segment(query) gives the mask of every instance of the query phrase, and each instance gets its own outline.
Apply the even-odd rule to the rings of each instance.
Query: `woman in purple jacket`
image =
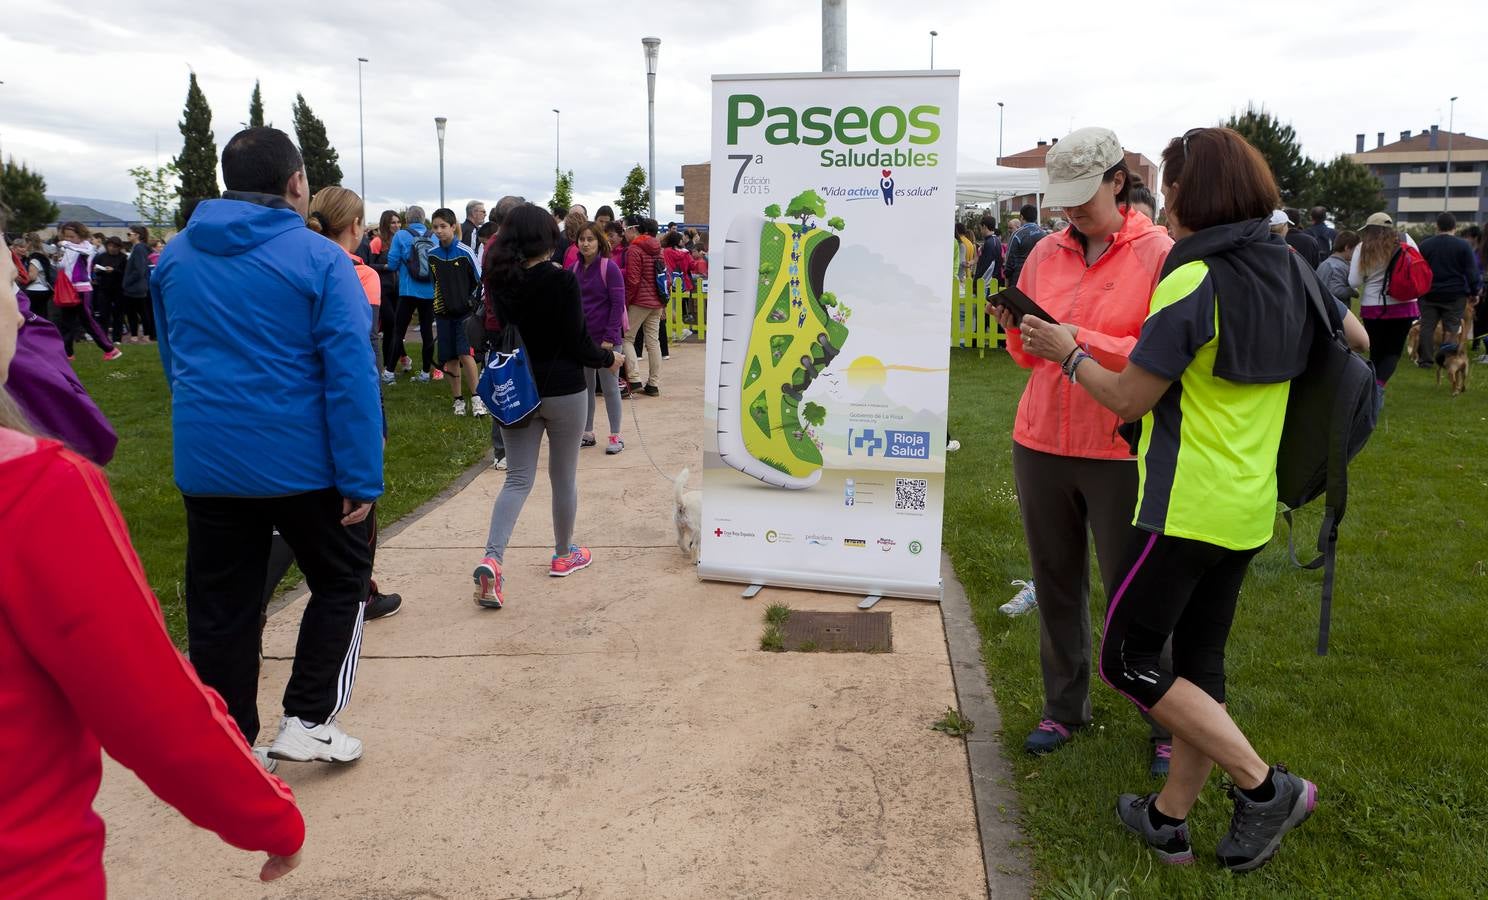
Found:
[[[570,268],[578,280],[588,331],[603,349],[613,349],[621,344],[624,332],[625,296],[623,273],[610,259],[611,253],[605,230],[593,222],[580,227],[577,232],[578,258]],[[596,378],[603,392],[610,430],[605,453],[616,454],[625,449],[620,434],[622,411],[619,383],[614,373],[591,368],[587,370],[588,384],[588,415],[581,441],[581,447],[596,446],[594,430]]]

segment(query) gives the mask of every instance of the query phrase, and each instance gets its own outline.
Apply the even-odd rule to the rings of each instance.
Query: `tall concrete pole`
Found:
[[[846,0],[822,0],[822,72],[836,72],[845,71],[847,65]]]

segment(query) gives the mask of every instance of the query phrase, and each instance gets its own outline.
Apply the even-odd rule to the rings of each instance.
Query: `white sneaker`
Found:
[[[946,453],[953,453],[959,451],[961,445],[959,440],[952,439],[947,442],[946,449]]]
[[[260,747],[253,747],[252,752],[266,772],[272,774],[277,770],[278,761],[268,755],[270,748]]]
[[[412,362],[411,358],[407,356],[402,356],[398,361],[396,367],[398,371],[406,372],[411,370]]]
[[[503,456],[494,460],[492,468],[498,471],[507,471],[508,469],[507,457]]]
[[[470,402],[471,412],[476,417],[483,417],[489,414],[488,410],[483,401],[479,396],[473,396]]]
[[[1021,590],[1010,600],[998,608],[1000,613],[1011,617],[1020,616],[1038,607],[1035,590],[1035,585],[1033,581],[1014,580],[1010,583],[1015,586],[1021,586]]]
[[[303,762],[320,761],[347,763],[359,760],[363,751],[362,741],[348,735],[333,722],[308,727],[299,717],[285,716],[282,721],[280,731],[267,753],[273,759]]]
[[[678,339],[679,343],[685,341],[694,335],[694,331],[690,328],[684,328]]]
[[[467,413],[466,403],[464,399],[458,399],[453,401],[453,413],[457,416],[465,416]]]
[[[422,372],[412,378],[414,381],[423,382],[430,382],[431,377],[429,372]]]
[[[1474,362],[1478,364],[1488,364],[1488,353],[1484,353],[1476,358]]]
[[[381,382],[384,384],[393,384],[396,380],[395,373],[384,370],[381,374]]]

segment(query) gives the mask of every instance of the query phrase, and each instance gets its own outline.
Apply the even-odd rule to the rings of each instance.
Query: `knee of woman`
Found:
[[[1161,668],[1160,655],[1167,636],[1147,633],[1137,625],[1126,628],[1115,628],[1107,632],[1101,644],[1097,669],[1102,680],[1115,689],[1125,693],[1142,684],[1153,683],[1153,674]]]

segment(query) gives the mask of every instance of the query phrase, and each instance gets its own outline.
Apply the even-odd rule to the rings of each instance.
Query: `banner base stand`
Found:
[[[883,597],[877,594],[873,594],[866,597],[858,603],[858,609],[867,610],[873,608]]]
[[[760,583],[751,583],[741,594],[742,599],[752,599],[760,593],[765,586]]]

